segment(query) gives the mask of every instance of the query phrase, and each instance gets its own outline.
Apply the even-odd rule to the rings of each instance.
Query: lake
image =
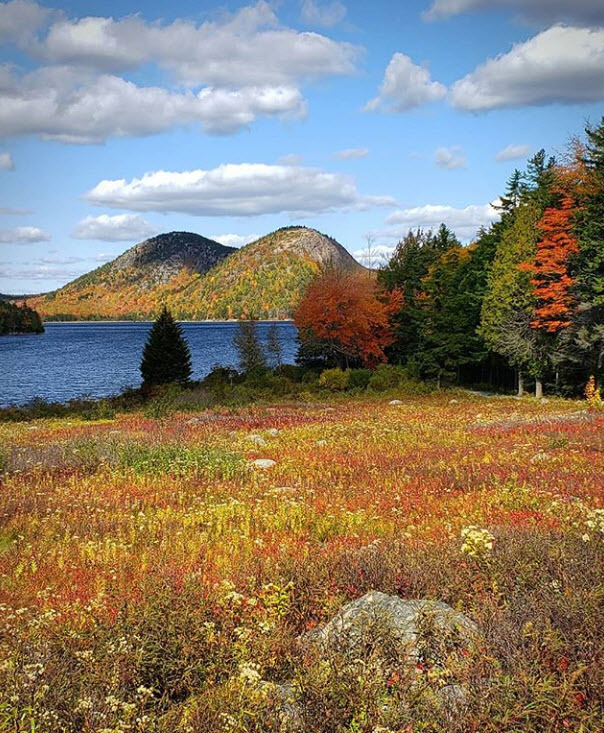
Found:
[[[152,322],[81,322],[77,323],[47,323],[45,334],[0,336],[0,405],[23,404],[37,397],[52,401],[63,401],[82,396],[102,397],[116,393],[128,386],[139,386],[141,381],[139,367],[143,347]],[[215,366],[237,366],[237,355],[233,346],[233,338],[238,325],[232,322],[195,322],[182,324],[192,355],[193,379],[201,379]],[[296,351],[296,327],[290,322],[277,322],[285,363],[293,363]],[[266,337],[270,323],[258,323],[258,330],[261,340]]]

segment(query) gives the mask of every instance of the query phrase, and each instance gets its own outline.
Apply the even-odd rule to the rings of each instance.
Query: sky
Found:
[[[493,206],[511,173],[541,147],[554,154],[604,114],[604,0],[263,0],[243,2],[95,0],[0,1],[0,293],[46,293],[118,255],[137,242],[160,232],[193,231],[237,247],[280,227],[301,224],[333,236],[360,259],[366,258],[368,241],[377,257],[385,257],[411,227],[436,228],[443,220],[465,243],[497,216]]]

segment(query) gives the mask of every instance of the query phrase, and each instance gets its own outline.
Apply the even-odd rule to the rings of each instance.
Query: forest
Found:
[[[44,331],[43,325],[37,312],[31,308],[25,303],[19,306],[4,300],[0,300],[0,335],[20,333],[40,333]]]

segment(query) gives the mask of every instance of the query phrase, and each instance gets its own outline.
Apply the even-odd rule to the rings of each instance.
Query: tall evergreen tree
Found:
[[[273,365],[277,367],[281,366],[283,359],[283,351],[279,335],[277,324],[272,324],[269,328],[267,334],[267,345],[266,343],[267,352]]]
[[[256,321],[239,321],[238,328],[233,340],[235,348],[238,354],[239,367],[245,374],[254,374],[267,368],[266,357],[258,335]]]
[[[144,347],[140,369],[144,385],[148,386],[171,383],[186,383],[190,378],[192,371],[190,350],[180,325],[174,319],[165,305],[153,326]]]
[[[579,302],[577,321],[577,343],[591,371],[601,384],[604,379],[604,117],[602,117],[599,126],[586,128],[587,146],[584,162],[588,173],[587,189],[588,193],[584,202],[581,220],[577,230],[579,238],[579,252],[575,261],[576,291]]]

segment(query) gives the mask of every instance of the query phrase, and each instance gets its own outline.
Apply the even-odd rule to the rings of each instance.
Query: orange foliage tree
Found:
[[[312,281],[294,314],[294,321],[299,331],[302,344],[314,343],[324,359],[336,361],[340,366],[350,366],[359,362],[368,367],[372,367],[386,360],[384,349],[394,341],[391,318],[402,307],[402,294],[397,290],[388,292],[380,286],[372,273],[360,271],[342,271],[327,269]]]
[[[543,235],[538,243],[534,262],[522,264],[521,269],[533,273],[531,282],[536,301],[531,327],[549,333],[556,333],[570,325],[574,304],[572,289],[574,281],[569,272],[569,263],[572,256],[579,251],[578,243],[573,234],[573,226],[578,210],[576,202],[578,169],[572,168],[558,168],[558,181],[553,190],[560,198],[557,206],[546,208],[537,226]]]

